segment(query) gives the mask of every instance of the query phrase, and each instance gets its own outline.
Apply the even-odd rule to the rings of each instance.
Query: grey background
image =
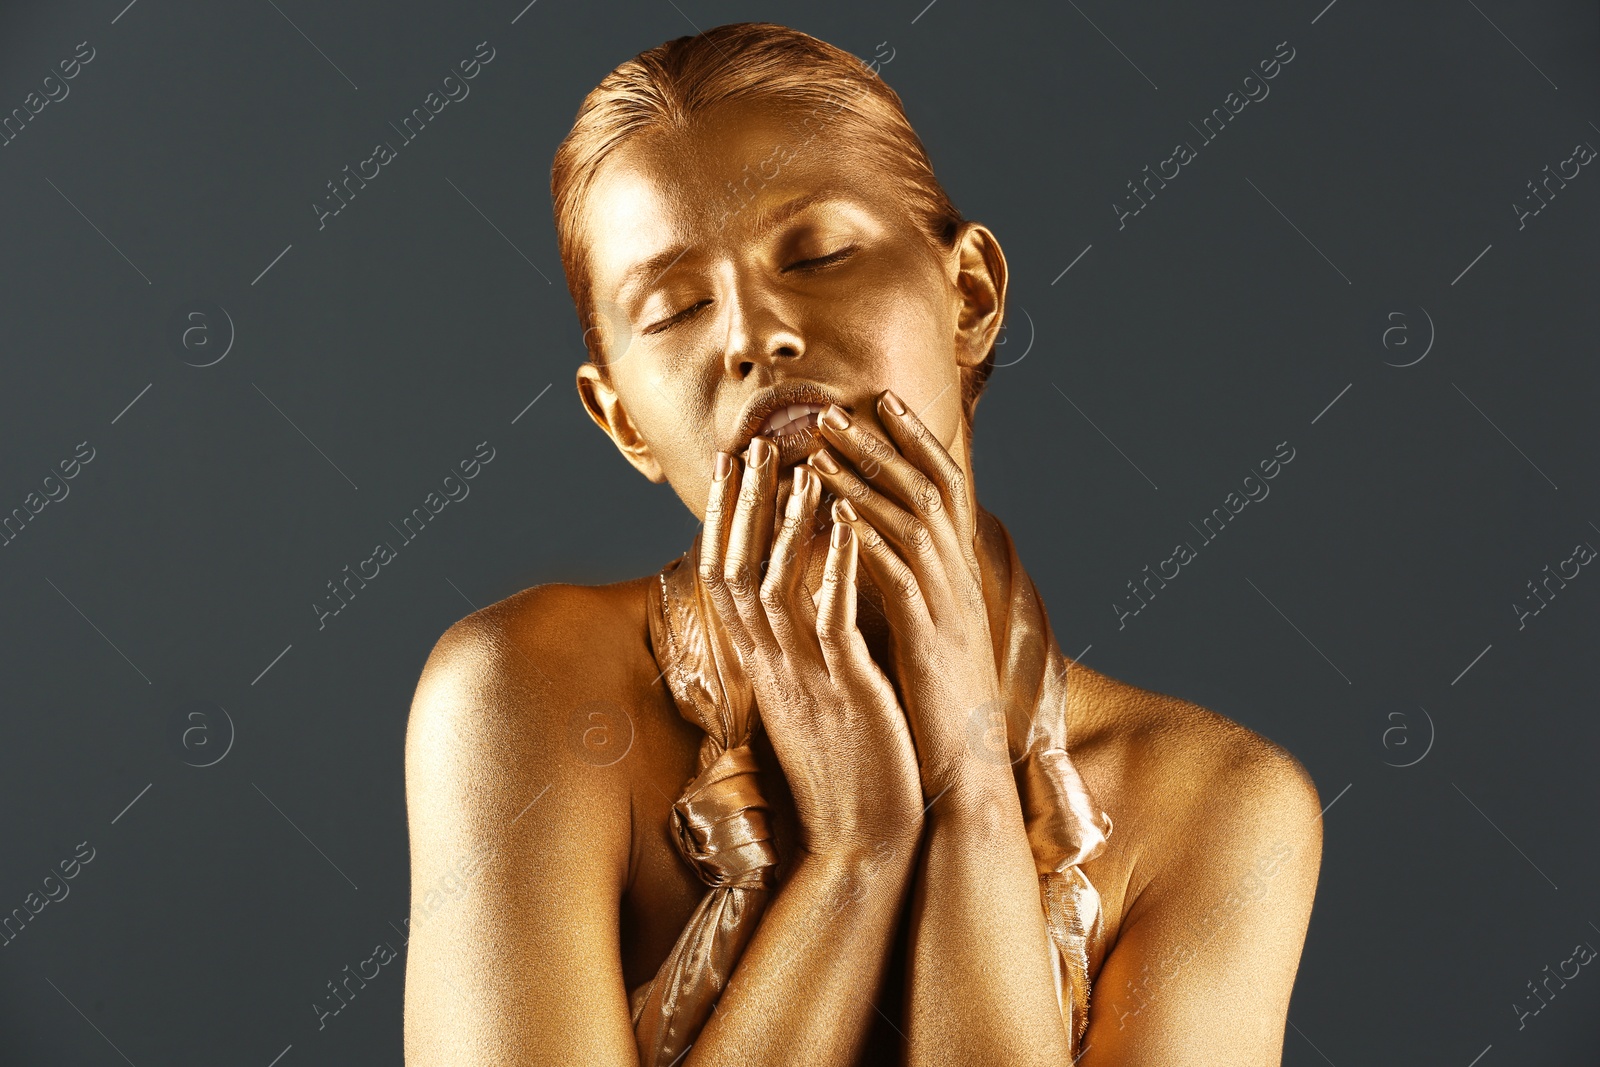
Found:
[[[584,417],[570,385],[582,346],[553,245],[547,168],[583,94],[618,62],[662,40],[728,21],[789,23],[867,58],[879,53],[956,204],[999,234],[1014,273],[1007,343],[977,421],[978,484],[1042,587],[1065,650],[1117,678],[1200,702],[1282,743],[1310,769],[1328,807],[1322,879],[1285,1039],[1286,1064],[1582,1064],[1600,1059],[1600,979],[1585,970],[1519,1030],[1517,999],[1584,940],[1600,947],[1594,678],[1600,582],[1587,568],[1519,631],[1513,603],[1582,541],[1600,545],[1594,441],[1596,232],[1600,179],[1589,166],[1520,230],[1512,203],[1581,141],[1600,146],[1594,5],[1488,0],[1199,5],[903,3],[344,3],[100,1],[0,6],[0,112],[9,112],[85,39],[96,56],[0,155],[1,513],[10,513],[84,440],[96,456],[0,553],[5,732],[0,737],[0,914],[9,914],[84,840],[95,857],[0,953],[0,1061],[23,1064],[396,1063],[401,1054],[402,963],[392,964],[320,1032],[311,1004],[382,940],[400,946],[409,893],[401,754],[409,697],[433,640],[467,611],[539,582],[617,580],[652,571],[687,546],[694,523],[670,492],[636,477]],[[323,230],[311,203],[485,39],[496,58]],[[1120,231],[1111,204],[1285,40],[1297,55],[1211,145]],[[310,605],[486,439],[495,460],[324,629]],[[1117,599],[1285,440],[1296,458],[1147,608],[1118,628]],[[183,349],[175,322],[205,301],[227,310],[235,340],[225,359],[202,369],[229,330],[213,306],[204,322],[212,348]]]

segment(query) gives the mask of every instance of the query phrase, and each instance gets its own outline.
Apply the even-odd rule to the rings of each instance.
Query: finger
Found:
[[[937,538],[932,527],[870,487],[853,472],[840,466],[828,449],[821,449],[807,460],[818,470],[826,487],[833,491],[840,501],[848,503],[874,530],[874,535],[887,539],[896,553],[910,564],[925,587],[930,590],[943,589],[947,583],[939,550],[957,552],[954,532],[941,522]]]
[[[815,517],[821,491],[820,481],[808,467],[802,464],[795,467],[792,482],[782,482],[784,487],[792,487],[786,496],[783,518],[772,550],[770,563],[761,587],[761,601],[774,636],[780,647],[793,654],[815,653],[815,634],[816,610],[801,581],[809,562]]]
[[[772,531],[772,538],[775,545],[787,513],[787,503],[793,491],[793,484],[791,479],[787,479],[780,476],[777,480],[777,486],[774,501],[774,523]]]
[[[727,453],[718,451],[706,508],[697,564],[698,577],[735,649],[743,656],[748,656],[753,650],[752,642],[741,621],[724,579],[724,571],[729,528],[735,511],[736,495],[740,483],[739,464],[736,458]]]
[[[863,565],[882,596],[884,613],[890,627],[892,637],[902,644],[914,648],[927,641],[936,622],[913,571],[871,524],[855,514],[850,502],[841,500],[834,505],[834,519],[851,527]]]
[[[903,455],[931,478],[938,488],[972,563],[976,564],[975,554],[970,547],[976,532],[975,515],[966,473],[914,412],[894,393],[886,390],[879,403],[881,421]]]
[[[830,405],[819,418],[819,429],[824,437],[855,469],[865,480],[925,522],[935,524],[945,521],[943,493],[928,474],[918,468],[914,457],[900,454],[891,444],[856,421],[836,405]]]
[[[765,438],[755,437],[750,445],[728,538],[726,557],[723,562],[723,582],[745,628],[758,647],[770,649],[773,642],[771,629],[760,603],[761,570],[773,529],[773,504],[776,486],[776,448]]]
[[[856,582],[858,551],[856,539],[848,523],[834,522],[823,571],[822,586],[817,612],[816,631],[822,654],[831,676],[837,680],[845,675],[852,667],[852,634],[856,632]]]

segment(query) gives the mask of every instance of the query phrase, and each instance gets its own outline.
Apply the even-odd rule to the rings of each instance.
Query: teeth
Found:
[[[823,406],[815,404],[794,404],[776,410],[764,420],[760,433],[764,436],[783,436],[804,431],[814,425]]]

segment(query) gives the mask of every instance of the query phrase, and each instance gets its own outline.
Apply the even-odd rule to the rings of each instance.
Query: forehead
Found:
[[[594,281],[600,294],[613,295],[628,269],[669,248],[690,246],[710,251],[719,243],[746,240],[758,230],[768,211],[801,195],[824,194],[851,200],[888,220],[905,214],[882,161],[885,155],[846,140],[836,118],[784,103],[755,100],[720,105],[688,129],[646,132],[630,138],[603,161],[584,200],[582,228]]]

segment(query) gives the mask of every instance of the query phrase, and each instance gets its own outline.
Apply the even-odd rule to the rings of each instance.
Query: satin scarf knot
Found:
[[[771,835],[768,806],[761,792],[758,764],[749,745],[725,749],[693,782],[673,808],[672,819],[678,850],[708,886],[769,889],[775,886],[774,869],[779,859]]]

